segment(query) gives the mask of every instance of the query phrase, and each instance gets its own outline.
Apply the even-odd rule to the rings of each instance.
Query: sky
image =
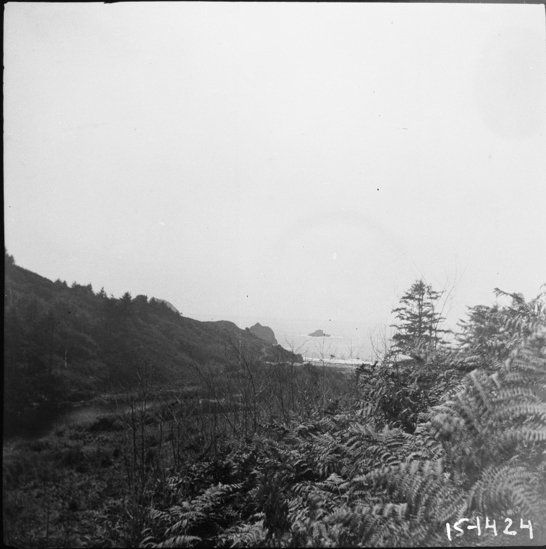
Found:
[[[546,280],[546,62],[544,6],[515,4],[197,3],[6,3],[4,25],[4,201],[5,245],[17,264],[48,278],[92,286],[118,297],[127,291],[168,300],[186,316],[200,320],[232,320],[242,328],[259,321],[281,331],[323,330],[347,333],[356,327],[374,329],[393,322],[391,311],[414,281],[421,278],[444,293],[446,325],[453,328],[471,305],[494,303],[494,287],[535,297]]]

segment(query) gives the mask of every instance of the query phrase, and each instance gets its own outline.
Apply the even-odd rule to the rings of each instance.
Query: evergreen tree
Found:
[[[400,306],[392,310],[400,323],[391,326],[396,328],[397,332],[393,337],[393,351],[414,355],[427,355],[429,351],[434,350],[444,342],[441,336],[449,331],[440,329],[440,325],[444,319],[436,310],[438,302],[443,293],[434,290],[422,280],[417,280],[400,299]]]
[[[7,248],[5,246],[5,269],[7,269],[12,268],[15,264],[15,262],[14,257],[7,252]]]
[[[125,292],[119,300],[118,305],[119,310],[122,317],[127,317],[131,315],[132,311],[132,297],[129,292]]]

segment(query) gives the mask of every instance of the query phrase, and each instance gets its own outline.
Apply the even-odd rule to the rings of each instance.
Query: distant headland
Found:
[[[278,344],[273,331],[270,327],[266,326],[262,326],[260,323],[256,323],[256,324],[248,329],[251,333],[264,340],[274,345]]]
[[[324,333],[321,329],[318,329],[313,332],[314,333],[309,334],[309,336],[314,337],[330,337],[330,334],[328,334]]]

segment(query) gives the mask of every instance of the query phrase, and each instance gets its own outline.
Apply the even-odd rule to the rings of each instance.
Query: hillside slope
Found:
[[[90,285],[85,286],[74,283],[70,286],[59,280],[54,282],[16,265],[11,256],[5,254],[5,308],[4,349],[5,421],[23,419],[29,412],[57,405],[61,402],[89,399],[98,394],[134,386],[143,374],[150,374],[154,382],[172,387],[194,385],[198,380],[194,366],[231,360],[242,352],[258,360],[297,360],[301,358],[263,340],[227,321],[203,322],[184,317],[159,300],[140,295],[133,298],[128,292],[118,299],[102,291],[95,293]]]

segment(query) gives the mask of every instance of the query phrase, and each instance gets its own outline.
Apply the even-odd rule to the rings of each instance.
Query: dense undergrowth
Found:
[[[63,431],[34,442],[19,442],[4,450],[4,542],[19,547],[139,547],[344,547],[542,545],[546,542],[546,304],[544,293],[528,303],[515,294],[509,307],[472,308],[456,347],[439,349],[423,358],[396,361],[388,355],[373,367],[361,366],[349,375],[324,368],[288,364],[267,366],[240,346],[230,346],[223,367],[194,365],[210,397],[205,401],[179,399],[149,407],[145,404],[155,393],[146,383],[128,396],[129,412]],[[480,529],[467,529],[480,521]]]
[[[68,284],[60,280],[54,282],[16,265],[13,258],[5,251],[4,330],[4,433],[16,434],[33,422],[36,416],[53,413],[64,404],[91,400],[105,393],[118,393],[122,388],[138,386],[140,378],[153,372],[155,382],[166,387],[183,387],[201,382],[192,367],[192,363],[224,362],[226,340],[243,341],[253,354],[273,360],[294,360],[298,359],[280,346],[270,344],[229,322],[202,322],[184,317],[159,300],[142,295],[133,297],[127,292],[121,297],[108,296],[104,290],[95,293],[90,285]]]

